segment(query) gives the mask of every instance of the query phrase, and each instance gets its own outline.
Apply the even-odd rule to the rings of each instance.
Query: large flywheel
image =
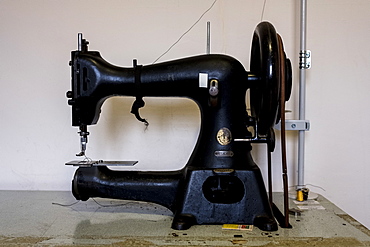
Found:
[[[285,100],[289,100],[292,83],[291,68],[290,60],[286,58],[284,50],[282,45],[282,41],[278,39],[278,35],[273,25],[268,22],[261,22],[255,29],[252,42],[250,66],[250,72],[258,76],[259,78],[251,88],[250,97],[251,114],[256,119],[258,131],[257,131],[259,136],[268,136],[272,127],[279,121],[280,117],[279,109],[280,103],[282,80],[285,80]]]
[[[287,173],[286,150],[285,125],[285,101],[289,101],[292,85],[292,70],[290,61],[286,56],[281,36],[277,34],[273,25],[267,22],[261,22],[255,29],[252,42],[250,67],[251,73],[258,78],[250,88],[250,99],[251,113],[256,122],[256,137],[266,137],[268,146],[268,173],[269,201],[275,217],[279,222],[280,226],[286,228],[291,228],[289,221],[288,182]],[[271,153],[274,149],[275,145],[275,137],[273,127],[281,118],[281,138],[282,162],[284,197],[284,216],[279,210],[273,202],[272,196],[271,167]]]

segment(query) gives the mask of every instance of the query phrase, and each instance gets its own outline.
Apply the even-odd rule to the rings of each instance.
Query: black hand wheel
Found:
[[[251,73],[256,74],[260,79],[250,88],[250,97],[251,113],[257,122],[257,132],[259,136],[266,136],[269,134],[270,130],[280,119],[279,111],[280,99],[280,91],[282,76],[280,71],[285,71],[285,87],[286,91],[285,100],[289,99],[291,88],[291,67],[289,59],[286,59],[285,54],[283,49],[279,48],[279,42],[275,28],[268,22],[261,22],[255,29],[252,42],[250,68]]]

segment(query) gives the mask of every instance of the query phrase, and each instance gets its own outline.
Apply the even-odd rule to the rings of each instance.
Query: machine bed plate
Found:
[[[101,166],[134,166],[139,161],[112,161],[94,160],[76,160],[68,162],[64,165],[68,165],[84,167]]]

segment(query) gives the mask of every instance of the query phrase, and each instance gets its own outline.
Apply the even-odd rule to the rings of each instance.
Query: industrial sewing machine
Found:
[[[72,191],[76,199],[86,200],[92,197],[99,197],[152,202],[165,206],[174,213],[172,228],[180,230],[187,229],[195,224],[253,224],[263,230],[272,231],[277,229],[260,170],[251,157],[251,142],[267,143],[269,150],[273,150],[275,144],[273,126],[279,119],[280,92],[282,85],[289,95],[291,84],[291,63],[285,56],[281,39],[271,24],[263,21],[256,27],[252,43],[250,72],[246,71],[241,63],[230,56],[210,54],[197,56],[145,66],[140,65],[134,60],[133,67],[125,68],[114,66],[105,61],[97,51],[88,51],[88,43],[79,33],[78,40],[78,50],[71,52],[72,90],[67,92],[68,104],[72,106],[72,125],[80,128],[81,150],[78,156],[85,156],[88,132],[87,126],[97,123],[102,105],[107,98],[113,96],[136,96],[131,112],[137,119],[147,124],[146,120],[140,116],[139,109],[144,106],[143,97],[163,97],[170,96],[190,98],[196,102],[201,112],[201,120],[200,133],[195,148],[183,169],[176,171],[120,171],[108,169],[111,165],[132,164],[136,162],[85,161],[73,161],[66,164],[79,166],[72,182]],[[251,116],[246,112],[246,90],[250,90]],[[286,101],[290,96],[284,96]]]

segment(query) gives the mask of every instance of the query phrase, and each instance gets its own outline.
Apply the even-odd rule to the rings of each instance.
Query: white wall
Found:
[[[152,1],[148,0],[104,1],[40,1],[0,0],[0,52],[1,56],[0,77],[1,88],[0,93],[0,150],[1,158],[0,189],[25,190],[69,190],[75,168],[64,166],[64,162],[75,159],[74,154],[79,151],[79,140],[76,128],[71,127],[71,111],[64,93],[70,89],[70,51],[77,48],[77,33],[81,31],[90,42],[90,50],[99,50],[107,61],[120,66],[132,66],[132,59],[136,58],[140,64],[150,64],[187,30],[213,2],[194,0],[182,1],[168,0]],[[370,134],[367,125],[370,119],[367,107],[370,102],[369,97],[368,70],[370,66],[368,46],[370,36],[368,27],[370,2],[366,0],[308,0],[308,36],[307,47],[313,52],[313,68],[307,72],[307,115],[312,127],[306,136],[306,183],[323,187],[325,191],[309,186],[314,191],[322,194],[370,228],[370,203],[368,150]],[[105,102],[99,124],[88,129],[91,133],[87,151],[90,158],[112,160],[140,160],[135,169],[160,170],[172,170],[181,168],[186,162],[197,138],[199,122],[199,115],[196,105],[189,100],[169,99],[145,99],[147,105],[141,111],[142,115],[150,120],[148,131],[129,113],[133,98],[114,98]],[[206,41],[206,22],[211,20],[212,32],[212,52],[231,55],[240,60],[249,71],[250,42],[254,28],[261,19],[263,0],[219,0],[212,9],[161,61],[204,53]],[[299,48],[299,0],[267,1],[263,19],[272,22],[283,38],[287,53],[295,68],[294,75],[297,79],[297,60]],[[288,133],[288,155],[290,186],[296,185],[296,133]],[[274,157],[274,190],[282,190],[279,145]],[[295,78],[292,98],[286,107],[293,112],[286,114],[288,118],[297,119],[297,102],[298,82]],[[257,146],[252,153],[266,177],[266,163],[263,146]]]

